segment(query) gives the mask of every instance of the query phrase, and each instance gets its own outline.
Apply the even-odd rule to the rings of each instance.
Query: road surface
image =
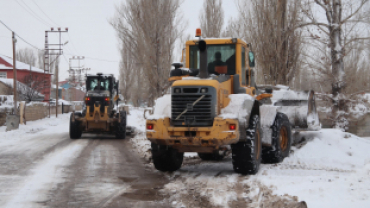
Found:
[[[7,207],[170,207],[165,194],[158,193],[168,181],[167,176],[154,170],[134,152],[128,140],[119,140],[109,135],[103,135],[83,134],[83,138],[76,140],[70,140],[67,132],[53,135],[42,136],[32,135],[34,137],[24,142],[0,149],[0,162],[1,166],[0,173],[0,186],[1,190],[0,197],[0,207]]]
[[[263,174],[259,176],[242,176],[233,172],[230,157],[226,157],[222,162],[203,162],[195,155],[187,155],[180,170],[169,173],[158,172],[150,161],[150,145],[142,129],[145,124],[144,119],[136,115],[133,110],[129,122],[137,125],[137,135],[123,140],[115,139],[114,136],[102,134],[83,134],[81,139],[71,140],[68,133],[69,115],[62,115],[57,118],[45,119],[28,123],[16,131],[5,132],[5,127],[0,127],[0,207],[64,207],[92,208],[98,207],[232,207],[306,207],[304,202],[300,202],[297,197],[287,195],[279,196],[273,194],[272,187],[261,184],[256,178],[265,177]],[[135,113],[141,115],[141,110]]]

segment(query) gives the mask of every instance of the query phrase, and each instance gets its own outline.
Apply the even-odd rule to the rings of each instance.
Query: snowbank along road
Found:
[[[370,147],[370,140],[334,130],[324,130],[301,134],[302,143],[292,148],[291,156],[279,164],[263,164],[257,175],[245,176],[235,174],[232,169],[231,158],[227,157],[221,162],[203,162],[194,153],[187,153],[183,166],[178,172],[164,173],[155,170],[151,162],[150,143],[145,137],[145,122],[142,109],[132,109],[128,119],[128,125],[136,127],[136,134],[124,140],[118,140],[109,135],[83,134],[82,139],[72,140],[68,136],[69,115],[62,115],[57,118],[45,119],[21,125],[20,130],[5,132],[5,127],[0,127],[0,207],[370,207],[370,155],[367,151]]]

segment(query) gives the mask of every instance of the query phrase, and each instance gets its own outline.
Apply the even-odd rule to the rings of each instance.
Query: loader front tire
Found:
[[[224,154],[220,154],[219,151],[216,151],[212,153],[198,153],[198,155],[202,160],[209,161],[219,161],[223,159],[224,158]]]
[[[184,153],[181,153],[171,147],[164,145],[160,145],[152,143],[151,146],[152,157],[153,163],[156,169],[160,171],[174,171],[179,170],[181,166],[183,161],[183,157]]]
[[[70,139],[76,139],[80,138],[82,134],[82,130],[79,122],[76,119],[73,123],[72,120],[73,115],[71,112],[70,119],[70,124],[69,131]],[[75,113],[76,118],[77,117],[80,116],[81,113]]]
[[[243,174],[255,174],[258,172],[261,161],[262,155],[262,145],[261,141],[262,137],[262,132],[260,126],[259,115],[251,115],[250,122],[248,128],[246,131],[246,141],[236,143],[231,145],[232,153],[232,158],[233,168],[235,172]]]
[[[127,115],[125,111],[121,111],[120,114],[120,122],[117,123],[116,134],[116,138],[119,139],[125,139],[126,135],[126,123]]]
[[[291,145],[291,129],[288,117],[285,114],[281,113],[277,113],[276,116],[275,120],[271,128],[272,128],[272,147],[263,147],[263,155],[262,155],[264,164],[265,163],[276,163],[281,162],[285,159],[284,158],[289,156],[290,149]]]

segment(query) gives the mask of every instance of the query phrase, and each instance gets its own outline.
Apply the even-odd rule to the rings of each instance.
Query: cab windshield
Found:
[[[209,74],[216,74],[216,75],[220,74],[218,68],[222,67],[227,70],[226,74],[230,75],[234,75],[236,73],[235,68],[236,57],[235,56],[235,44],[229,44],[225,45],[207,45],[207,69]],[[198,69],[200,68],[199,64],[199,60],[200,58],[198,46],[190,46],[190,52],[189,56],[190,64],[190,68],[194,68]]]
[[[87,79],[86,86],[88,91],[107,90],[109,91],[111,87],[109,78],[99,77],[88,77]]]

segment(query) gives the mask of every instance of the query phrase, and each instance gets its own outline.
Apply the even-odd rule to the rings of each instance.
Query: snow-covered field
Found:
[[[305,141],[291,148],[290,157],[278,164],[262,164],[258,173],[251,176],[241,176],[233,172],[230,157],[220,162],[202,162],[193,154],[188,154],[181,169],[169,175],[172,180],[165,188],[172,193],[174,198],[172,203],[174,207],[189,206],[189,204],[175,200],[190,194],[209,198],[212,205],[224,207],[233,206],[233,201],[254,202],[247,206],[254,207],[262,203],[268,208],[276,196],[284,196],[296,201],[305,201],[309,207],[370,207],[370,138],[361,138],[351,134],[332,129],[323,129],[316,132],[305,132],[300,135]],[[145,122],[142,109],[131,110],[130,120],[136,122],[131,122],[137,129],[137,135],[131,141],[142,157],[150,161],[150,143],[144,136]],[[280,207],[288,207],[287,203]]]

